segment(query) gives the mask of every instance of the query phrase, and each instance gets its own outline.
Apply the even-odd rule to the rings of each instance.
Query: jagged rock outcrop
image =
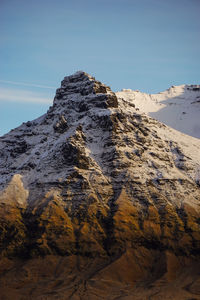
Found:
[[[2,299],[10,299],[15,295],[14,299],[118,299],[149,299],[161,299],[184,299],[188,296],[198,299],[200,292],[198,288],[198,272],[200,245],[200,188],[199,184],[200,172],[199,140],[182,134],[147,116],[138,112],[132,104],[122,98],[118,98],[109,88],[84,72],[78,72],[71,76],[65,77],[56,93],[53,104],[45,115],[31,122],[27,122],[0,138],[0,172],[1,176],[0,209],[0,252],[2,259],[0,263]],[[12,281],[20,268],[20,278]],[[182,270],[187,270],[184,278]],[[172,288],[175,283],[177,288]]]

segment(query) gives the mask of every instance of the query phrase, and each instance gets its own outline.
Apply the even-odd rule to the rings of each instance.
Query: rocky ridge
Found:
[[[115,96],[111,89],[86,73],[81,71],[71,76],[65,77],[56,93],[53,104],[46,114],[35,120],[25,123],[0,138],[0,172],[1,176],[0,209],[1,218],[0,225],[1,274],[7,274],[7,279],[0,280],[4,297],[15,294],[20,298],[23,293],[27,299],[99,299],[134,299],[144,299],[156,293],[155,299],[164,295],[178,299],[193,295],[197,300],[200,295],[197,283],[199,279],[197,267],[199,263],[200,239],[200,158],[199,154],[200,140],[185,135],[139,112],[131,102]],[[13,285],[12,278],[19,268],[19,259],[23,265],[20,279]],[[180,274],[184,268],[189,270],[181,281]],[[48,277],[48,284],[42,279],[43,275]],[[37,267],[32,275],[33,261]],[[41,271],[41,265],[45,266],[48,271]],[[172,288],[175,281],[178,290]],[[52,267],[48,266],[51,261]]]

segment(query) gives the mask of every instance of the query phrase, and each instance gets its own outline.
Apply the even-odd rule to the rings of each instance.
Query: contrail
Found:
[[[8,101],[24,103],[35,103],[48,104],[52,103],[52,99],[46,98],[42,95],[37,92],[28,91],[24,90],[9,89],[1,88],[0,86],[0,102],[3,101]]]
[[[10,81],[4,80],[0,80],[0,82],[5,83],[16,85],[31,87],[35,87],[47,89],[56,89],[56,87],[48,86],[44,85],[32,84],[20,82]]]

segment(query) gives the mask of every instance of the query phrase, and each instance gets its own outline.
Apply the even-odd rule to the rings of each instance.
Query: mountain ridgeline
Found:
[[[135,108],[134,102],[113,93],[110,88],[84,72],[80,71],[73,75],[65,77],[56,93],[53,104],[45,114],[36,120],[27,122],[0,138],[0,180],[1,184],[0,199],[0,288],[4,299],[150,299],[200,299],[199,277],[200,229],[200,140],[179,132],[154,119]]]
[[[177,130],[181,131],[181,132],[200,139],[200,85],[180,85],[178,86],[172,86],[168,89],[162,92],[155,94],[149,94],[143,93],[137,90],[124,89],[121,91],[116,93],[118,97],[121,97],[130,103],[133,102],[140,111]]]

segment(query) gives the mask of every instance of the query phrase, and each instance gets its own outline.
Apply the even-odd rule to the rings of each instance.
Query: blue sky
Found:
[[[200,8],[200,0],[83,0],[41,0],[0,0],[0,136],[25,121],[33,119],[45,112],[52,101],[57,88],[64,76],[69,75],[78,70],[84,70],[108,85],[115,91],[125,88],[137,89],[149,93],[159,92],[173,85],[199,83],[200,79],[200,20],[199,16]]]

